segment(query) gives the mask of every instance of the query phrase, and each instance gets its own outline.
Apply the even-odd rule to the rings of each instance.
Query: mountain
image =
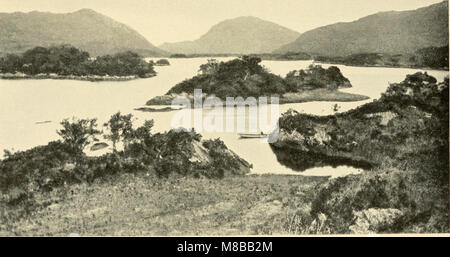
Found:
[[[306,52],[312,54],[316,54],[330,56],[343,56],[360,53],[389,53],[393,54],[408,53],[413,53],[419,49],[433,46],[438,47],[448,45],[449,30],[448,27],[448,2],[444,1],[430,6],[410,11],[397,11],[383,12],[365,17],[353,22],[343,23],[339,23],[314,29],[304,33],[295,41],[286,45],[275,51],[275,53],[296,52]]]
[[[246,54],[269,53],[283,45],[293,41],[300,35],[299,33],[271,22],[254,17],[239,17],[234,19],[226,20],[215,25],[205,34],[195,41],[188,41],[176,43],[166,43],[160,46],[161,49],[174,53],[189,54]]]
[[[154,55],[158,56],[166,53],[151,44],[146,39],[133,29],[108,17],[89,9],[82,9],[72,13],[57,14],[45,12],[39,12],[35,11],[27,13],[18,12],[12,13],[0,13],[0,52],[6,53],[13,52],[22,52],[30,48],[37,46],[47,46],[59,44],[70,44],[76,47],[89,52],[93,56],[116,53],[122,51],[131,50],[147,56]]]

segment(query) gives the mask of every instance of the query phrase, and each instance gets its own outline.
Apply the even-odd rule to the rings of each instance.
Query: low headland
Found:
[[[350,111],[329,116],[317,116],[298,113],[292,110],[284,114],[279,121],[278,140],[270,145],[280,162],[293,169],[302,170],[316,166],[333,165],[348,165],[363,168],[368,170],[359,175],[352,175],[329,181],[319,188],[311,207],[311,214],[316,217],[323,213],[327,228],[336,233],[365,233],[369,231],[381,233],[448,231],[448,180],[448,77],[442,82],[437,82],[435,78],[423,73],[409,74],[403,82],[391,84],[381,98]],[[376,217],[381,222],[375,226],[370,220]]]
[[[448,46],[436,47],[430,47],[417,50],[415,53],[409,54],[398,54],[376,53],[363,53],[340,57],[320,56],[314,56],[314,60],[319,63],[336,64],[341,64],[349,66],[364,67],[384,67],[425,69],[442,70],[449,70],[448,64],[449,62],[449,47]]]
[[[359,67],[376,67],[399,68],[424,69],[435,70],[448,70],[449,58],[448,60],[449,50],[448,45],[437,47],[435,46],[423,48],[411,53],[393,53],[371,52],[365,52],[343,56],[334,56],[322,55],[313,53],[299,52],[273,53],[257,54],[250,55],[264,60],[277,61],[305,61],[310,60],[317,63],[330,64],[335,64]],[[239,54],[192,54],[188,55],[182,54],[172,54],[170,58],[192,58],[205,57],[209,58],[214,57],[232,57],[239,56]]]

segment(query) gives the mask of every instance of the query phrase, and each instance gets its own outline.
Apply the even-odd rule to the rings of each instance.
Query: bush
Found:
[[[79,153],[81,153],[88,144],[94,139],[96,135],[100,134],[100,131],[96,129],[97,125],[97,119],[82,119],[78,120],[73,117],[71,123],[68,119],[62,120],[61,124],[63,128],[57,132],[59,136],[63,139],[64,143]]]

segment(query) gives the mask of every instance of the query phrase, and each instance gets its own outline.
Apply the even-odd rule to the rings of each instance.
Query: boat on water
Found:
[[[38,125],[41,124],[45,124],[53,122],[49,120],[45,120],[47,121],[38,121],[34,123]]]
[[[163,107],[157,106],[156,108],[152,107],[144,106],[145,107],[136,108],[135,110],[146,112],[167,112],[179,110],[183,109],[183,107],[181,106],[176,107],[168,106],[161,106]]]
[[[240,138],[265,138],[269,136],[269,134],[266,134],[262,132],[260,133],[239,133]]]

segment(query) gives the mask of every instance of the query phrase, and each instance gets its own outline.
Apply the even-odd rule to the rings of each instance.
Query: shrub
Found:
[[[100,131],[96,129],[97,125],[97,119],[83,119],[77,120],[79,119],[72,118],[72,122],[66,119],[61,122],[63,128],[57,132],[62,138],[65,144],[66,144],[76,151],[82,152],[85,147],[90,143],[92,139],[94,139],[96,135],[100,134]]]

